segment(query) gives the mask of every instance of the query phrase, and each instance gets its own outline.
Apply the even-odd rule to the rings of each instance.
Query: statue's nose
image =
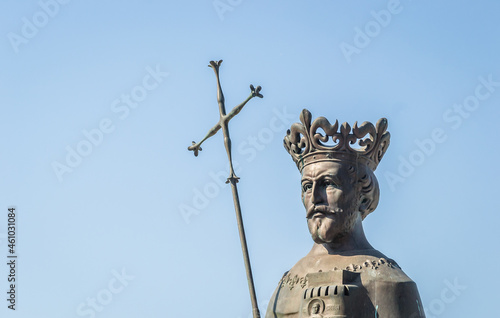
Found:
[[[311,202],[314,204],[322,203],[324,200],[323,196],[323,192],[321,188],[318,184],[314,183],[313,185],[312,192]]]

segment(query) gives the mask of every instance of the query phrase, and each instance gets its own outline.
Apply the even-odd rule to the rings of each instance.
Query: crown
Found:
[[[345,122],[340,126],[340,132],[338,121],[333,125],[324,117],[319,117],[311,123],[311,114],[307,109],[303,109],[300,118],[301,123],[294,123],[288,131],[284,139],[284,146],[291,156],[300,171],[307,165],[319,161],[350,161],[364,164],[375,171],[380,161],[384,155],[390,143],[390,134],[387,130],[388,123],[386,118],[379,119],[375,126],[372,123],[364,121],[359,127],[357,121],[352,128],[351,134],[351,126]],[[326,135],[317,131],[320,127]]]

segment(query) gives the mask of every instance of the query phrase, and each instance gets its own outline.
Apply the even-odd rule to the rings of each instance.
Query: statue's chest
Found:
[[[303,260],[281,279],[273,306],[273,311],[277,317],[298,318],[312,317],[316,318],[341,317],[355,318],[360,317],[374,317],[377,310],[376,301],[376,282],[399,277],[404,279],[404,275],[394,261],[371,256],[342,257],[333,256]]]
[[[274,305],[275,306],[274,311],[277,317],[287,317],[285,318],[299,317],[300,307],[300,301],[304,294],[304,292],[308,289],[299,285],[292,287],[288,285],[282,283],[280,288],[278,290],[276,297],[277,300]]]
[[[319,318],[338,317],[336,318],[347,317],[348,312],[350,317],[367,317],[371,313],[375,313],[372,303],[368,295],[368,291],[361,281],[360,273],[343,270],[332,271],[307,274],[305,277],[291,276],[283,278],[277,296],[278,301],[275,304],[275,312],[278,317],[285,317],[289,318],[294,317],[302,318],[311,317]],[[358,316],[356,312],[360,313]]]

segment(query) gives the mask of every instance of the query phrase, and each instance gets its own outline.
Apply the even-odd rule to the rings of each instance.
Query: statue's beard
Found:
[[[339,239],[347,234],[351,233],[353,231],[356,221],[357,217],[354,213],[346,212],[340,212],[343,213],[349,213],[351,214],[346,216],[343,220],[339,221],[337,215],[334,213],[323,216],[317,217],[312,217],[308,218],[308,225],[313,241],[319,244],[330,243]]]
[[[313,241],[319,244],[332,242],[333,238],[329,239],[327,235],[328,229],[324,221],[323,223],[321,219],[316,219],[318,220],[309,220],[308,222],[309,228]]]

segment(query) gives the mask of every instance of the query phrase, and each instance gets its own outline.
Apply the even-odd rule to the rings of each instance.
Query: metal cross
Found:
[[[218,91],[217,96],[220,114],[220,120],[214,127],[210,129],[205,137],[198,143],[193,142],[187,149],[193,151],[195,156],[202,150],[201,145],[204,141],[214,135],[222,128],[224,138],[224,142],[229,161],[230,173],[226,183],[231,183],[233,198],[236,214],[240,238],[245,265],[253,312],[253,318],[259,318],[260,316],[256,296],[252,273],[248,251],[243,223],[238,193],[236,184],[239,179],[234,172],[231,154],[231,141],[228,126],[229,121],[240,112],[247,102],[254,97],[264,98],[260,93],[261,87],[254,88],[254,86],[250,84],[251,94],[242,103],[234,107],[229,114],[226,114],[224,96],[221,88],[219,76],[219,70],[222,60],[217,61],[210,61],[210,67],[214,70],[217,81],[217,87]]]

